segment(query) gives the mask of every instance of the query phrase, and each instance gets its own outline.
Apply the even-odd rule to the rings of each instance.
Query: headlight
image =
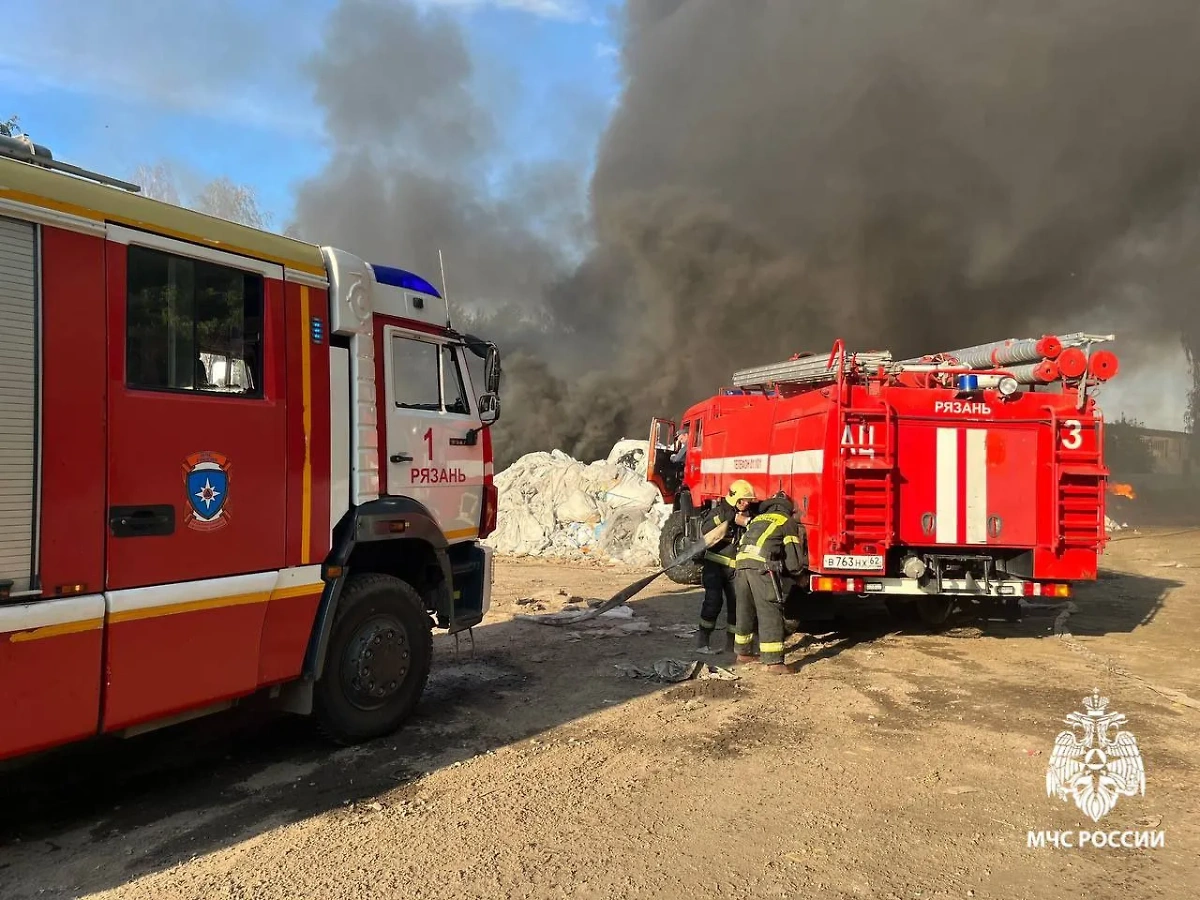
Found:
[[[997,389],[1001,396],[1006,398],[1011,397],[1017,393],[1020,387],[1016,379],[1010,376],[1004,376],[998,381]]]

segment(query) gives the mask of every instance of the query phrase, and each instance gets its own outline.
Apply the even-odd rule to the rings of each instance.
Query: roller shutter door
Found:
[[[31,224],[0,217],[0,581],[11,580],[13,592],[29,589],[32,573],[37,415],[37,346],[35,229]]]

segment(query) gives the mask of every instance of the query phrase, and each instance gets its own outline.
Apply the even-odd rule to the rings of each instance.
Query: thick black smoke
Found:
[[[852,3],[685,0],[628,0],[624,54],[627,88],[602,146],[592,192],[601,246],[621,248],[636,282],[621,298],[641,312],[626,344],[636,373],[638,414],[677,411],[726,379],[731,370],[803,348],[822,349],[840,334],[857,347],[884,346],[903,356],[1046,330],[1120,330],[1134,351],[1178,338],[1183,317],[1197,308],[1197,255],[1184,242],[1195,221],[1192,194],[1200,173],[1200,70],[1188,63],[1200,53],[1200,6],[1183,0],[1006,3],[863,0]]]
[[[586,230],[582,204],[586,175],[583,163],[569,158],[500,170],[496,160],[506,154],[497,119],[514,101],[509,90],[480,77],[455,18],[396,0],[340,0],[325,24],[326,41],[308,65],[332,150],[324,171],[299,187],[292,233],[350,248],[369,260],[413,267],[436,283],[440,280],[438,250],[445,254],[447,287],[452,298],[479,298],[487,303],[484,321],[507,347],[542,344],[541,337],[525,338],[526,333],[544,330],[543,300],[547,287],[574,268]]]
[[[457,30],[395,3],[342,0],[329,49],[317,63],[318,97],[331,108],[330,129],[350,139],[323,175],[300,192],[300,218],[374,254],[399,248],[423,258],[451,243],[458,258],[451,291],[491,302],[493,334],[527,355],[510,360],[502,424],[505,455],[556,446],[585,458],[603,454],[616,436],[641,436],[651,414],[674,414],[726,381],[732,370],[804,349],[822,350],[838,335],[858,348],[887,347],[899,356],[1048,331],[1118,330],[1129,350],[1123,362],[1149,361],[1160,344],[1198,333],[1195,193],[1200,179],[1200,9],[1192,0],[1008,0],[814,2],[806,0],[627,0],[623,24],[623,92],[600,146],[586,217],[569,200],[570,166],[535,169],[497,200],[477,174],[497,147],[482,106],[468,88],[470,63]],[[403,40],[433,71],[389,93],[410,76]],[[429,142],[410,123],[414,114],[434,125]],[[582,265],[574,257],[590,231],[593,243]],[[511,308],[527,316],[514,330]]]

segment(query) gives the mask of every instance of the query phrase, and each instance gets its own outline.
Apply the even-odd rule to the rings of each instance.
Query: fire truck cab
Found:
[[[500,362],[495,345],[452,329],[446,302],[432,284],[410,272],[140,197],[135,186],[63,164],[37,144],[0,137],[0,760],[100,735],[129,735],[219,710],[253,697],[316,719],[338,743],[368,739],[397,729],[419,701],[430,669],[433,627],[456,633],[482,622],[490,604],[492,553],[479,542],[496,527],[490,426],[499,416]]]

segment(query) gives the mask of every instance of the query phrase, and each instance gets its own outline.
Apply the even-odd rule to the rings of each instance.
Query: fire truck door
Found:
[[[675,449],[676,427],[674,422],[666,419],[654,418],[652,423],[649,441],[647,464],[647,481],[657,487],[664,502],[671,504],[679,490],[682,471],[682,467],[672,462],[670,458]]]
[[[480,521],[484,473],[483,450],[477,404],[473,397],[464,347],[425,333],[415,333],[390,325],[384,329],[386,401],[386,493],[411,498],[426,506],[450,542],[476,539]]]
[[[288,457],[286,371],[282,267],[153,235],[110,227],[106,249],[109,362],[108,407],[106,691],[102,726],[109,730],[252,690],[257,685],[259,645],[270,593],[285,562],[288,470],[302,461]]]

